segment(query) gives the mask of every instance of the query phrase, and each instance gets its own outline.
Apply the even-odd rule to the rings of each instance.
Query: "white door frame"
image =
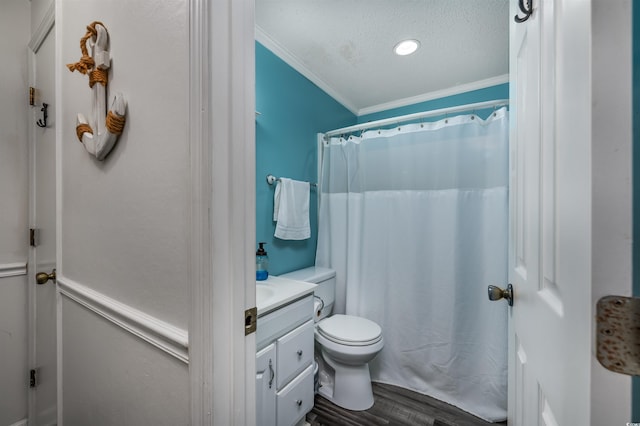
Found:
[[[255,334],[244,336],[244,310],[255,306],[255,279],[252,253],[255,239],[255,143],[254,0],[190,0],[190,124],[189,141],[191,148],[191,251],[190,255],[191,311],[189,334],[191,425],[255,425]]]
[[[55,5],[52,1],[37,27],[33,32],[27,48],[27,69],[29,86],[36,87],[36,55],[48,35],[55,25]],[[29,266],[27,270],[28,318],[28,367],[34,369],[36,362],[36,294],[35,271]],[[35,164],[36,134],[31,120],[28,127],[29,157],[28,163],[29,171],[29,228],[35,228],[36,215],[35,210],[35,193],[36,171]],[[27,415],[30,420],[36,418],[35,389],[30,388],[27,396],[28,400],[28,408]],[[35,265],[35,252],[33,247],[29,247],[28,253],[28,266]],[[58,104],[54,111],[59,111]],[[56,104],[59,99],[56,95]]]

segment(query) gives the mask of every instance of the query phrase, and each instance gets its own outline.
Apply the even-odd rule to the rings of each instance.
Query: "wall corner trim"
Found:
[[[51,1],[51,2],[42,19],[40,23],[33,33],[30,41],[28,45],[29,49],[33,52],[37,52],[55,23],[55,1]]]
[[[19,263],[14,263],[0,264],[0,278],[4,278],[9,277],[25,275],[27,274],[27,266],[26,262],[17,262]]]
[[[188,348],[189,344],[188,332],[163,321],[87,287],[59,275],[57,279],[57,287],[60,294],[101,316],[116,325],[155,346],[185,363],[189,362]]]

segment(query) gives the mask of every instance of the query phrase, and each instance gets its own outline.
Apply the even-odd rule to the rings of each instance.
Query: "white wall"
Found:
[[[593,0],[591,4],[592,26],[592,120],[593,196],[592,223],[593,232],[592,257],[593,288],[592,293],[593,318],[596,318],[595,306],[600,298],[610,295],[632,296],[632,213],[633,136],[632,99],[632,2],[628,0],[621,1]],[[612,424],[617,422],[606,413],[619,412],[618,422],[622,423],[630,419],[631,395],[631,377],[605,370],[593,355],[591,373],[593,382],[608,385],[592,388],[591,424]],[[613,390],[617,391],[616,406],[612,406],[610,395]]]
[[[28,248],[25,242],[28,221],[27,212],[27,190],[28,178],[27,155],[28,149],[27,126],[28,99],[27,68],[27,45],[30,39],[29,22],[29,5],[28,1],[0,0],[0,58],[0,74],[3,80],[0,89],[0,173],[2,173],[0,181],[0,230],[0,263],[26,262]]]
[[[188,109],[188,5],[186,0],[99,1],[66,1],[61,3],[63,25],[58,24],[63,63],[76,62],[80,56],[78,41],[84,35],[86,25],[95,20],[103,22],[110,33],[113,62],[109,92],[122,91],[129,102],[126,128],[114,149],[104,162],[95,161],[77,140],[75,130],[76,113],[89,114],[92,96],[86,76],[62,70],[62,90],[59,96],[62,101],[62,197],[62,272],[64,276],[185,329],[188,317],[187,248],[189,180]]]
[[[189,13],[187,0],[66,0],[58,3],[56,29],[59,52],[59,114],[61,182],[58,287],[81,285],[95,292],[98,298],[125,304],[138,314],[183,330],[188,328],[189,311],[188,260],[190,207],[189,202],[190,157],[188,139]],[[62,370],[62,404],[65,425],[158,424],[176,425],[189,423],[188,365],[91,311],[67,296],[62,296],[61,312]],[[88,24],[96,20],[103,22],[109,31],[112,57],[109,92],[122,91],[129,102],[126,127],[112,153],[101,163],[90,156],[75,137],[75,118],[77,113],[90,114],[92,95],[86,75],[68,72],[64,66],[81,58],[78,43]]]
[[[72,351],[64,356],[64,425],[164,425],[169,426],[188,425],[189,411],[185,400],[188,395],[188,383],[184,377],[186,368],[184,363],[159,350],[153,350],[147,343],[72,301],[63,298],[62,308],[64,313],[62,327],[65,332],[65,345],[69,348],[81,348],[81,351]]]
[[[0,410],[0,425],[4,426],[12,424],[27,417],[27,396],[28,388],[27,377],[27,312],[26,275],[3,278],[0,278]]]
[[[28,216],[27,212],[28,164],[27,111],[27,46],[30,36],[30,3],[25,0],[0,0],[0,75],[2,79],[0,86],[0,361],[0,425],[10,425],[27,417],[27,283],[24,267],[27,261]],[[9,265],[23,264],[20,273]]]

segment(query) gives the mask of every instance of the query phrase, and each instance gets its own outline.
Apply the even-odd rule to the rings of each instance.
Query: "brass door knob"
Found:
[[[56,281],[56,269],[53,269],[51,273],[49,274],[45,272],[40,272],[36,274],[36,280],[37,284],[41,285],[47,283],[48,280]]]
[[[509,283],[506,289],[502,289],[496,286],[490,285],[488,287],[488,294],[489,300],[493,301],[503,299],[507,300],[509,306],[513,306],[513,297],[514,299],[513,286]]]

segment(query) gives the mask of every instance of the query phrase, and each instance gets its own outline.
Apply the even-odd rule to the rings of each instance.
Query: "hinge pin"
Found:
[[[29,387],[31,388],[35,388],[37,385],[37,373],[35,369],[31,369],[30,372]]]

